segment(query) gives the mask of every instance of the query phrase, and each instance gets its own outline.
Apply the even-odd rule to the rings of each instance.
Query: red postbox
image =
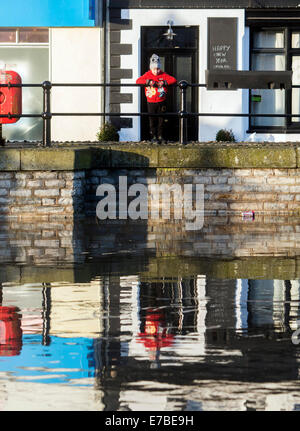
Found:
[[[22,87],[11,87],[0,87],[0,115],[6,115],[10,114],[15,115],[21,115],[22,111]],[[0,84],[22,84],[21,78],[18,73],[12,71],[0,70]],[[5,124],[18,122],[19,118],[6,118],[0,117],[0,124]]]

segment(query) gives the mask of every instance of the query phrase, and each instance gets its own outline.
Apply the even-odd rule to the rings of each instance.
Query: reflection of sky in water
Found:
[[[42,345],[42,335],[23,335],[22,339],[23,343],[21,353],[17,356],[10,356],[9,359],[0,356],[0,372],[8,373],[22,380],[31,381],[42,381],[42,383],[66,383],[74,379],[81,379],[95,376],[94,375],[93,346],[93,340],[84,338],[63,338],[52,336],[50,345],[46,346]]]

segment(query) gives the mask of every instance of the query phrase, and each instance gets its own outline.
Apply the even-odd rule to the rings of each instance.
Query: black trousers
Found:
[[[163,137],[164,116],[149,116],[149,122],[150,132],[151,138],[156,137]],[[157,103],[147,103],[148,113],[153,114],[159,114],[165,112],[166,112],[166,106],[165,102],[159,102]]]

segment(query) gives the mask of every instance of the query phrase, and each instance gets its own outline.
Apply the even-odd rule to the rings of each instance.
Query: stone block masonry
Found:
[[[90,173],[85,186],[89,197],[86,203],[86,210],[89,215],[95,214],[95,204],[99,200],[95,198],[97,185],[107,181],[117,186],[119,174],[125,175],[129,185],[139,183],[150,185],[161,184],[204,184],[204,195],[205,199],[204,210],[207,215],[239,214],[243,211],[253,210],[257,213],[268,213],[286,215],[300,213],[300,188],[294,184],[300,179],[300,169],[252,169],[247,170],[241,169],[179,169],[171,170],[167,168],[149,168],[138,171],[129,169],[120,171],[114,169],[109,180],[98,172]]]
[[[205,215],[239,214],[243,211],[254,210],[257,214],[286,215],[300,215],[300,171],[299,148],[297,144],[219,144],[215,143],[207,144],[196,143],[183,146],[176,144],[161,146],[138,143],[114,143],[100,144],[66,143],[54,145],[50,148],[21,148],[5,147],[0,149],[0,219],[39,218],[50,220],[91,216],[96,216],[96,205],[100,198],[96,196],[96,190],[99,184],[108,183],[118,186],[119,176],[126,176],[128,185],[139,183],[146,185],[165,184],[203,184],[205,200],[204,207]]]
[[[54,219],[58,216],[65,218],[74,216],[74,213],[79,214],[84,207],[84,195],[81,182],[79,186],[75,179],[70,180],[70,172],[37,171],[18,172],[14,171],[9,173],[0,171],[0,217],[2,220],[8,218],[41,218],[49,220]],[[65,197],[70,195],[70,199]]]

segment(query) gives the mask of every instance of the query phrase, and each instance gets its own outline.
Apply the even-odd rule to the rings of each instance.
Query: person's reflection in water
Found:
[[[153,308],[149,307],[146,311],[146,315],[144,325],[144,331],[138,335],[138,341],[143,343],[149,355],[149,359],[152,361],[151,368],[158,368],[160,365],[159,359],[160,353],[161,348],[167,347],[173,344],[174,335],[170,333],[170,327],[167,326],[165,316],[162,310],[158,308]]]
[[[16,307],[10,306],[2,306],[2,285],[0,285],[0,356],[15,356],[20,354],[22,347],[22,337],[21,320],[21,316],[19,313],[20,310]]]
[[[195,314],[196,313],[195,302],[196,288],[194,279],[181,279],[175,281],[171,280],[160,282],[141,282],[139,303],[140,307],[140,332],[137,338],[138,343],[143,343],[151,361],[151,368],[156,368],[160,366],[160,354],[162,349],[172,346],[174,342],[174,338],[178,333],[183,334],[195,329],[194,324],[197,320]],[[184,313],[183,311],[188,306],[190,313]]]

